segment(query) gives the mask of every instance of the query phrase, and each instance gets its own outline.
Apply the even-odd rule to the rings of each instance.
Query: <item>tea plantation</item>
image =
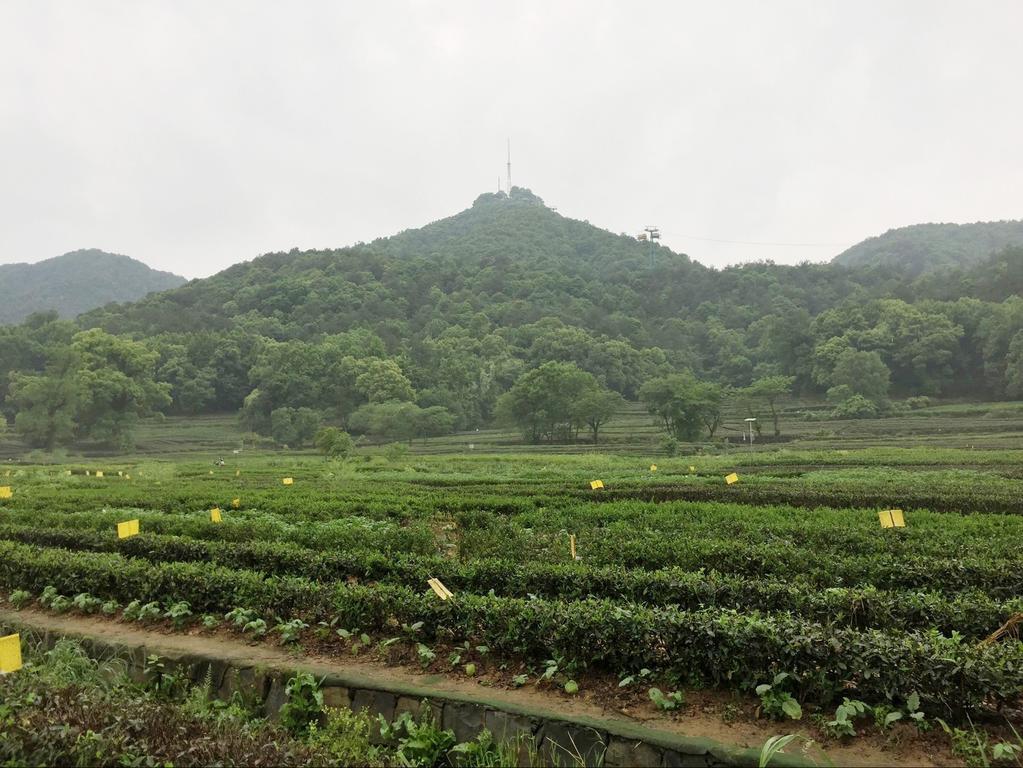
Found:
[[[640,679],[667,691],[729,690],[760,699],[769,713],[771,685],[778,700],[799,702],[799,711],[830,713],[846,699],[883,710],[959,724],[1003,721],[1023,697],[1023,643],[1015,636],[987,639],[1023,610],[1022,451],[890,448],[867,451],[785,451],[650,460],[619,456],[467,455],[365,455],[342,462],[288,455],[236,456],[224,464],[150,461],[14,466],[0,471],[12,494],[0,502],[0,593],[18,606],[150,623],[185,632],[230,632],[343,657],[382,643],[391,661],[462,675],[468,665],[489,671],[494,685],[607,685]],[[882,528],[877,511],[894,507],[904,510],[905,528]],[[118,539],[117,523],[138,519],[140,534]],[[427,582],[438,578],[455,597],[442,600]],[[740,482],[723,481],[734,470]]]

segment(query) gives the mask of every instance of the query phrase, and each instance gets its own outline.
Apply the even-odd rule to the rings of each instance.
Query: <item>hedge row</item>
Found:
[[[896,491],[872,491],[858,485],[850,488],[834,487],[816,487],[780,480],[776,482],[763,481],[729,486],[720,484],[609,488],[606,493],[591,495],[582,490],[572,492],[572,496],[606,502],[615,502],[632,499],[654,502],[679,501],[718,501],[760,506],[784,504],[797,507],[868,508],[888,508],[894,506],[909,510],[922,509],[942,512],[1020,514],[1016,484],[1001,490],[986,489],[983,493],[974,488],[943,489],[939,492],[909,488]]]
[[[323,522],[291,521],[271,515],[248,512],[233,513],[228,507],[224,515],[224,523],[211,526],[208,511],[183,514],[140,511],[136,509],[109,509],[69,513],[35,512],[16,510],[6,511],[1,519],[10,523],[27,525],[42,530],[64,530],[109,532],[117,522],[138,517],[144,530],[167,535],[180,535],[202,540],[249,542],[262,541],[289,541],[311,549],[324,550],[358,548],[372,548],[389,554],[414,553],[431,554],[436,551],[435,536],[426,521],[402,526],[393,522],[357,517],[344,517]]]
[[[40,591],[49,584],[65,595],[84,591],[104,598],[171,601],[187,600],[196,611],[224,611],[240,605],[270,615],[304,618],[308,622],[335,620],[340,626],[387,632],[400,623],[423,622],[422,633],[427,640],[466,639],[486,644],[497,652],[535,662],[558,656],[601,672],[617,674],[646,667],[697,684],[748,689],[784,670],[797,676],[805,698],[825,705],[841,694],[871,701],[900,700],[917,691],[926,712],[947,715],[1015,701],[1023,694],[1023,643],[1012,641],[983,646],[935,632],[866,630],[827,627],[785,614],[766,615],[713,609],[695,611],[630,605],[595,599],[571,601],[464,595],[447,602],[404,586],[331,585],[294,577],[265,577],[254,572],[193,563],[157,563],[110,554],[77,553],[0,541],[0,586]]]
[[[918,525],[931,529],[914,536],[904,531],[861,531],[827,525],[828,519],[842,517],[834,512],[798,524],[805,528],[816,522],[833,541],[831,547],[810,539],[801,547],[795,544],[803,537],[783,510],[769,510],[745,523],[726,508],[689,510],[680,523],[663,512],[649,513],[651,525],[673,525],[682,530],[645,526],[639,514],[593,521],[590,528],[580,514],[550,513],[550,528],[539,528],[542,515],[522,521],[481,513],[459,515],[457,530],[443,534],[458,542],[458,554],[463,561],[490,559],[522,564],[565,561],[568,557],[567,530],[577,531],[580,551],[588,565],[640,570],[678,569],[715,571],[749,579],[799,580],[822,588],[872,585],[885,590],[979,590],[994,600],[1010,600],[1023,594],[1023,553],[1012,525],[1000,533],[997,526],[1007,518],[949,518],[952,530],[944,535],[939,527],[945,515],[926,516]],[[11,511],[3,519],[43,530],[93,530],[107,536],[116,520],[139,516],[145,531],[212,541],[260,542],[265,541],[289,542],[317,551],[377,550],[395,558],[406,552],[430,556],[438,552],[437,536],[425,520],[406,524],[347,517],[326,522],[289,522],[270,515],[227,511],[223,525],[210,525],[205,511],[183,515],[117,510],[63,514]],[[846,539],[851,540],[850,553],[843,550]],[[942,549],[934,553],[932,538]]]
[[[821,589],[798,580],[752,579],[716,573],[689,572],[678,569],[640,571],[614,567],[592,567],[580,564],[514,563],[493,559],[461,563],[444,558],[411,555],[393,556],[367,550],[323,553],[283,543],[249,543],[215,542],[148,534],[120,540],[107,533],[9,526],[0,526],[0,539],[73,550],[116,552],[157,562],[207,562],[235,569],[249,569],[268,574],[300,576],[317,582],[356,580],[393,583],[417,588],[435,575],[456,591],[523,597],[530,595],[567,600],[593,597],[691,609],[711,607],[793,613],[820,623],[863,628],[934,628],[946,634],[957,632],[969,637],[985,637],[1023,608],[1023,597],[1001,603],[974,589],[948,595],[939,592],[887,591],[870,587]]]

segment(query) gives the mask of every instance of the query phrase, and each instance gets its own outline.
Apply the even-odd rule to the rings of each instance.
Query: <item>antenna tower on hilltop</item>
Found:
[[[507,165],[506,188],[509,199],[512,190],[511,173],[510,146],[510,137],[507,141]]]

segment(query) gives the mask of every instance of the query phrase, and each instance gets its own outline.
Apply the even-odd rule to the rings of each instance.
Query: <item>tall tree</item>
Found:
[[[779,415],[777,408],[777,400],[791,394],[793,384],[795,380],[794,376],[775,375],[760,378],[756,380],[749,386],[741,390],[741,395],[752,403],[766,405],[769,411],[772,420],[775,438],[780,436]]]
[[[586,389],[574,403],[574,411],[577,420],[587,426],[591,432],[593,444],[599,443],[599,431],[621,409],[625,402],[621,395],[598,385],[594,385]]]
[[[521,375],[510,390],[499,398],[497,408],[499,421],[519,427],[528,441],[536,443],[544,439],[551,441],[573,439],[582,423],[574,406],[589,390],[601,388],[595,378],[572,363],[548,362]]]
[[[109,334],[96,328],[76,334],[71,346],[77,358],[74,381],[78,394],[77,425],[83,436],[124,447],[131,447],[133,439],[133,430],[138,418],[171,405],[170,385],[155,380],[157,354],[142,343]]]
[[[71,376],[52,372],[38,375],[13,373],[7,401],[17,412],[14,423],[15,428],[31,445],[51,451],[59,445],[66,445],[75,438],[75,417],[78,406],[78,392]]]
[[[715,385],[697,380],[690,372],[654,378],[644,384],[640,391],[640,398],[646,405],[650,413],[658,418],[667,433],[678,440],[691,441],[698,439],[704,426],[712,434],[720,420],[721,404],[721,389]]]
[[[890,372],[878,352],[859,351],[847,349],[838,356],[830,381],[834,387],[845,387],[853,394],[861,396],[873,403],[880,404],[887,400],[890,383]]]

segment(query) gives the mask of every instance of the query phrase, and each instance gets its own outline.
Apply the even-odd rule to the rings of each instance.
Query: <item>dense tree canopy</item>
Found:
[[[887,399],[919,395],[990,398],[1023,396],[1023,249],[1007,249],[977,266],[915,276],[895,267],[756,263],[714,271],[672,251],[560,216],[524,189],[511,196],[483,194],[469,210],[413,231],[347,248],[271,254],[129,305],[103,307],[69,322],[50,314],[34,315],[19,326],[0,326],[0,403],[7,421],[34,443],[48,447],[83,438],[126,443],[136,418],[153,410],[184,414],[239,411],[246,428],[268,435],[289,436],[289,410],[309,409],[320,423],[388,439],[411,439],[450,429],[475,429],[501,419],[518,425],[530,440],[574,439],[584,429],[594,441],[622,399],[646,401],[675,436],[714,433],[724,399],[735,400],[777,425],[775,402],[787,393],[831,395],[837,405],[856,395],[882,409]],[[653,381],[675,393],[656,395]],[[313,438],[305,421],[300,443]]]

